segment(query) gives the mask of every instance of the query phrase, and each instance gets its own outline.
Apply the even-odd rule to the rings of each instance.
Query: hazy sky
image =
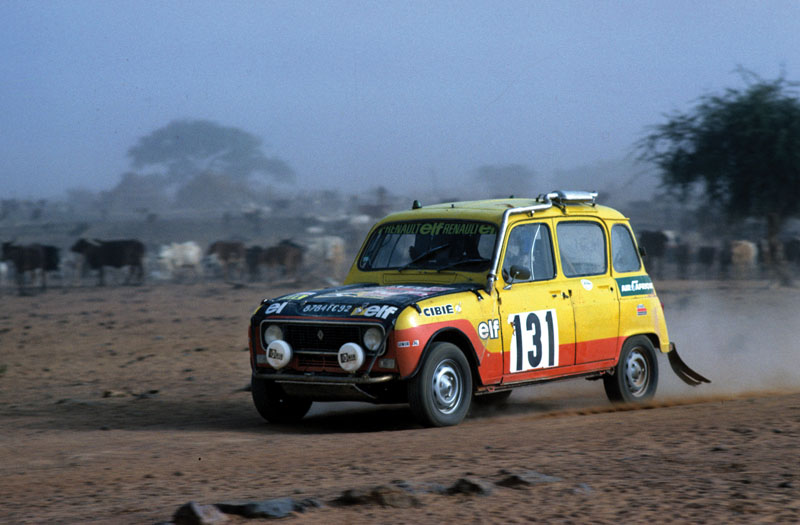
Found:
[[[470,1],[309,1],[263,2],[27,1],[0,1],[0,198],[54,196],[69,188],[110,189],[130,166],[125,152],[140,137],[179,118],[207,119],[240,128],[264,138],[266,155],[281,157],[298,172],[297,188],[342,185],[349,189],[395,184],[424,191],[466,183],[481,164],[526,164],[541,174],[626,156],[647,125],[661,122],[668,111],[685,108],[700,95],[743,84],[734,69],[740,65],[772,80],[784,68],[789,79],[800,80],[800,2],[796,1]]]

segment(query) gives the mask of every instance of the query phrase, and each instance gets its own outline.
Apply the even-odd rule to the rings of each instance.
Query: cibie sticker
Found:
[[[444,315],[452,314],[460,310],[460,304],[457,311],[453,304],[447,304],[445,305],[434,306],[423,308],[422,311],[423,315],[428,317]]]
[[[582,278],[581,283],[585,290],[590,291],[593,289],[593,282],[587,279],[583,279]]]
[[[558,366],[559,358],[558,324],[556,311],[552,309],[512,314],[507,319],[513,330],[509,352],[509,373],[516,373],[531,370]]]

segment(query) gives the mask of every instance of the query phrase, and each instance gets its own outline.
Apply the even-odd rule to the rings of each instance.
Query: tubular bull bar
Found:
[[[695,371],[688,367],[678,354],[676,346],[674,342],[670,342],[668,356],[669,362],[674,372],[682,381],[691,386],[697,386],[703,383],[710,383],[711,381]]]

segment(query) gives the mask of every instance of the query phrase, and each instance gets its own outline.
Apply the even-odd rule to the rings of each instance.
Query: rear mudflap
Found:
[[[667,355],[671,366],[676,375],[687,384],[691,386],[697,386],[703,383],[710,383],[711,381],[695,371],[688,367],[678,354],[676,346],[673,342],[670,342],[670,350]]]

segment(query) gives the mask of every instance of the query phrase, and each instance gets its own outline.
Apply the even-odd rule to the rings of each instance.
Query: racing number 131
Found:
[[[557,319],[555,310],[551,309],[530,312],[520,313],[510,315],[508,321],[514,328],[511,344],[510,361],[510,373],[558,366],[558,353],[559,345],[558,340]]]

